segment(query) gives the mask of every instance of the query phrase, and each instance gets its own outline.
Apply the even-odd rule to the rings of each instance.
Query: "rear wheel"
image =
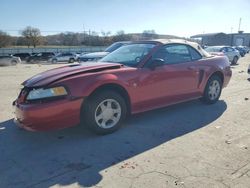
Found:
[[[53,59],[52,62],[52,63],[56,63],[57,61],[57,59]]]
[[[36,60],[32,59],[28,62],[31,63],[32,63],[32,64],[36,62]]]
[[[70,58],[69,61],[69,63],[74,63],[74,59],[72,58]]]
[[[232,63],[233,65],[237,64],[238,60],[238,57],[236,55],[233,59]]]
[[[17,63],[17,61],[16,60],[12,60],[11,63],[11,65],[16,65]]]
[[[214,75],[210,77],[206,85],[205,92],[204,90],[203,98],[202,98],[205,103],[209,104],[213,104],[217,102],[221,94],[222,86],[222,81],[220,77],[216,75]]]
[[[125,119],[127,111],[127,109],[126,104],[124,100],[120,95],[115,92],[111,91],[104,91],[100,93],[93,96],[88,99],[87,103],[84,107],[82,115],[82,123],[87,125],[89,129],[93,131],[98,134],[109,134],[119,129],[121,125],[121,122]]]

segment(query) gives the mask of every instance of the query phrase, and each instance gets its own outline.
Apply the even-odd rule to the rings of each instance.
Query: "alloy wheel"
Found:
[[[215,100],[220,94],[221,87],[219,81],[217,80],[213,80],[210,84],[209,86],[208,95],[210,99],[211,100]]]
[[[121,107],[119,103],[116,100],[112,99],[107,99],[103,101],[102,101],[97,107],[95,111],[95,120],[98,126],[102,128],[107,129],[114,127],[119,121],[121,117]]]

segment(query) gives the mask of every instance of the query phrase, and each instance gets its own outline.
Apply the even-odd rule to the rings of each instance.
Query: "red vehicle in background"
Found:
[[[229,63],[228,58],[221,56],[211,56],[201,48],[198,44],[182,40],[156,40],[152,41],[141,41],[128,44],[109,54],[98,62],[86,63],[67,66],[50,70],[37,75],[29,79],[21,84],[24,86],[18,97],[14,103],[16,116],[15,121],[19,126],[29,130],[36,130],[40,131],[65,128],[79,124],[86,124],[90,129],[99,134],[106,134],[111,133],[120,128],[122,122],[128,114],[133,114],[167,106],[189,100],[201,98],[205,103],[212,104],[216,102],[219,98],[223,87],[227,86],[232,74]]]

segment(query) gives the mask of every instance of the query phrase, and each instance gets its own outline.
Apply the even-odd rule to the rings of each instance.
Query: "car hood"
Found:
[[[57,81],[61,79],[66,78],[73,75],[82,74],[92,72],[98,72],[110,69],[118,69],[122,67],[123,67],[123,65],[116,63],[96,62],[93,62],[89,63],[77,64],[61,67],[46,71],[42,73],[38,74],[23,82],[22,85],[26,87],[38,87],[45,86],[49,84]]]
[[[108,52],[94,52],[92,53],[88,53],[81,56],[83,58],[101,58],[107,55],[108,54],[110,53]]]

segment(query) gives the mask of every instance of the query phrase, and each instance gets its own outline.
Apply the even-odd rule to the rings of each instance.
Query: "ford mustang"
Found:
[[[228,59],[224,56],[213,56],[204,51],[197,43],[190,42],[183,40],[165,40],[142,41],[133,42],[123,46],[103,58],[98,62],[70,65],[54,69],[38,74],[22,83],[23,87],[18,97],[13,103],[15,110],[15,122],[21,127],[33,131],[43,131],[55,129],[59,129],[81,124],[85,125],[97,134],[108,134],[117,130],[121,125],[126,116],[130,114],[134,114],[186,101],[201,98],[205,103],[212,104],[217,102],[220,96],[222,88],[228,84],[232,74]]]

